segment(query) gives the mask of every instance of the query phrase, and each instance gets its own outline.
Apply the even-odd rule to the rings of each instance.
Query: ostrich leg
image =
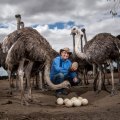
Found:
[[[97,86],[96,85],[99,73],[98,71],[96,75],[94,78],[93,87],[94,91],[98,90],[97,89]]]
[[[16,75],[16,90],[19,90],[19,83],[18,72]]]
[[[84,83],[85,86],[86,84],[86,79],[85,68],[83,71]]]
[[[85,69],[86,79],[86,85],[88,85],[89,84],[88,79],[88,73],[87,69]]]
[[[117,60],[117,64],[118,72],[119,84],[120,86],[120,64],[119,60]]]
[[[114,69],[112,61],[110,61],[110,67],[111,73],[112,85],[111,96],[115,95],[116,93],[117,95],[116,89],[115,91],[114,78]]]
[[[104,64],[104,77],[107,72],[107,64]],[[107,81],[108,85],[111,85],[109,78],[107,78]]]
[[[36,88],[40,89],[40,90],[44,91],[43,86],[42,71],[38,71],[40,72],[36,75]]]
[[[100,65],[98,66],[99,70],[99,76],[98,87],[97,94],[100,92],[102,87],[101,88],[102,84],[102,66]]]
[[[38,86],[39,84],[39,89],[43,90],[44,92],[43,88],[43,84],[42,77],[42,72],[40,70],[39,75],[39,82]]]
[[[29,62],[25,70],[25,76],[27,80],[27,90],[28,88],[27,93],[27,100],[30,100],[31,102],[32,98],[31,88],[30,75],[33,65],[33,62]]]
[[[96,66],[93,62],[92,66],[93,64],[93,76],[95,79],[96,71]]]
[[[8,73],[9,85],[10,87],[9,94],[12,95],[12,85],[11,76],[11,72],[8,68],[7,74]]]
[[[86,68],[84,68],[83,72],[84,70],[83,76],[84,74],[84,84],[87,85],[89,84],[88,79],[88,77],[87,72],[88,72]]]
[[[111,92],[109,91],[108,91],[105,85],[105,76],[106,70],[106,66],[104,66],[103,71],[103,77],[102,82],[103,80],[102,89],[108,92],[109,93]]]
[[[20,82],[21,96],[21,103],[22,105],[26,104],[24,105],[29,105],[27,101],[26,100],[24,92],[23,80],[24,74],[23,69],[24,71],[24,63],[25,59],[23,59],[19,62],[18,73],[18,74]]]

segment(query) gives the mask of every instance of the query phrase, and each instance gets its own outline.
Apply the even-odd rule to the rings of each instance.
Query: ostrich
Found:
[[[119,86],[120,84],[120,59],[118,60],[117,61],[118,72],[119,74],[118,73],[119,76]],[[120,35],[115,36],[120,40]]]
[[[9,40],[10,35],[12,38],[13,36],[14,40],[16,40],[18,36],[18,32],[19,34],[18,30],[20,30],[20,26],[22,28],[24,28],[24,22],[21,21],[21,15],[17,14],[18,15],[15,15],[17,22],[17,31],[16,31],[12,34],[12,37],[11,35],[11,34],[5,37],[2,43],[2,50],[3,54],[5,54],[4,58],[6,58],[7,53],[10,48],[15,41],[10,41]],[[18,66],[15,66],[13,70],[10,72],[11,71],[7,71],[8,73],[9,80],[11,91],[10,89],[10,94],[12,94],[12,86],[14,86],[13,81],[13,79],[11,82],[11,73],[13,73],[17,71]],[[16,79],[16,86],[18,89],[18,82]],[[4,63],[2,64],[5,64],[5,60]],[[9,45],[8,43],[9,42]]]
[[[3,53],[6,53],[6,55],[8,51],[13,44],[14,43],[16,42],[18,37],[19,37],[19,34],[21,30],[19,30],[24,28],[24,24],[25,23],[21,21],[21,15],[17,14],[16,16],[15,14],[15,17],[17,21],[17,30],[16,30],[11,34],[7,35],[4,39],[2,43],[2,47]],[[8,73],[10,83],[10,87],[11,89],[10,90],[10,94],[12,94],[12,90],[11,86],[13,86],[12,83],[13,85],[13,81],[11,81],[11,74],[12,72],[16,72],[18,68],[18,65],[16,65],[12,71],[7,71]],[[32,73],[36,73],[36,70],[40,69],[40,67],[42,67],[41,70],[43,68],[43,64],[42,66],[37,64],[39,63],[37,62],[32,66],[36,66],[36,69],[32,69]],[[26,70],[25,68],[25,74],[28,74],[28,69],[27,71],[28,67],[26,67],[29,61],[27,59],[25,62],[25,66]],[[16,80],[16,85],[18,89],[18,80]],[[46,44],[48,44],[47,41],[45,41],[43,40],[42,42],[46,42]],[[32,29],[30,28],[25,28],[26,29]]]
[[[92,64],[92,67],[89,70],[93,70],[94,83],[93,83],[93,87],[95,92],[96,91],[96,83],[98,78],[98,73],[97,73],[97,65],[95,63]],[[89,40],[89,41],[87,41],[87,37],[86,37],[86,30],[84,28],[81,29],[82,32],[83,32],[84,40],[85,40],[85,46],[84,46],[85,51],[87,49],[90,47],[93,41],[93,40]],[[104,79],[103,79],[103,89],[106,90],[107,92],[110,92],[106,89],[106,87],[105,87],[105,72],[106,72],[106,67],[107,67],[107,64],[102,65],[104,66],[102,71],[104,75]],[[107,79],[108,82],[109,83],[109,80]],[[82,52],[83,50],[81,51]],[[81,36],[82,37],[82,36]],[[83,48],[82,49],[83,49]],[[87,72],[88,72],[88,71]],[[88,79],[87,79],[88,80]]]
[[[17,31],[16,29],[13,33],[12,31],[12,34],[7,35],[7,38],[6,36],[2,43],[2,48],[4,53],[7,53],[10,48],[13,44],[14,43],[16,42],[19,36],[19,34],[21,31],[21,29],[28,30],[26,29],[31,29],[31,33],[32,33],[36,34],[36,37],[38,33],[35,31],[37,30],[32,30],[32,28],[26,28],[28,27],[24,28],[24,27],[24,22],[21,22],[21,15],[17,14],[19,15],[15,15],[17,22]],[[42,67],[41,70],[43,67],[43,65],[40,65],[39,66],[38,62],[36,62],[32,65],[35,66],[37,66],[35,70],[33,67],[32,72],[32,73],[36,73],[36,69],[38,72],[38,68],[40,71],[40,66]],[[26,68],[25,71],[25,75],[28,75],[28,71],[30,70],[26,70],[30,67],[26,67],[27,65],[29,61],[27,60],[25,60],[25,68]],[[42,39],[41,38],[41,42],[48,45],[49,46],[50,46],[48,42],[46,40]],[[9,80],[10,82],[10,87],[11,85],[11,71],[8,71]],[[15,71],[17,71],[17,69],[18,65],[17,64]],[[41,85],[40,88],[42,89]],[[41,83],[41,78],[40,81]],[[10,93],[12,93],[11,91]],[[16,81],[17,83],[17,80]]]
[[[74,57],[73,55],[75,61],[77,61],[79,66],[78,68],[78,72],[81,73],[82,71],[84,79],[84,84],[87,84],[85,85],[89,84],[88,80],[88,76],[87,75],[88,71],[92,69],[92,66],[85,60],[78,58],[75,53],[75,36],[74,38],[75,34],[76,33],[71,32],[71,35],[73,35],[73,53]],[[80,41],[81,39],[81,47],[80,45],[81,49],[81,52],[83,52],[83,42],[82,37],[83,39],[83,35],[81,33]],[[83,34],[84,34],[85,29],[80,30],[84,33]],[[87,43],[87,39],[85,39],[85,45]],[[74,31],[76,28],[73,28]],[[79,32],[78,31],[78,33],[79,33]]]
[[[23,103],[27,105],[28,103],[26,99],[24,94],[23,83],[24,69],[24,65],[25,59],[29,60],[29,64],[27,65],[29,69],[28,70],[32,68],[33,64],[33,62],[37,61],[45,65],[44,70],[45,68],[44,75],[44,80],[46,80],[47,84],[53,89],[68,88],[70,84],[68,81],[64,81],[63,83],[56,85],[53,84],[50,80],[49,76],[50,68],[53,56],[55,52],[50,45],[43,36],[42,36],[35,30],[31,28],[24,28],[19,31],[19,37],[18,37],[16,42],[12,45],[8,52],[6,59],[6,65],[7,65],[9,70],[11,71],[14,65],[19,64],[18,71],[18,75],[20,80],[21,86],[21,103]],[[31,90],[30,81],[28,81],[29,85],[28,96],[31,95]],[[29,74],[27,77],[29,78]],[[30,70],[29,73],[31,72]],[[12,39],[14,39],[13,37]]]
[[[34,34],[36,37],[37,38],[41,40],[39,42],[43,44],[47,45],[46,49],[50,50],[48,49],[52,47],[50,45],[45,38],[44,40],[43,37],[42,38],[36,30],[29,27],[26,27],[18,30],[16,30],[8,35],[7,34],[7,38],[6,36],[2,43],[2,48],[4,53],[7,53],[8,51],[11,47],[18,39],[21,33],[25,34],[24,33],[26,30],[28,34],[29,31],[29,34]],[[37,66],[36,70],[35,68],[33,68],[32,73],[39,69],[40,72],[40,67],[41,65],[43,70],[44,65],[43,67],[42,62],[40,66],[40,63],[39,62],[35,62],[33,65],[33,66]],[[26,59],[25,62],[26,60],[25,64],[26,62],[25,69],[25,75],[28,75],[28,71],[30,70],[29,67],[26,67],[29,61],[29,60]],[[54,57],[58,55],[58,54],[54,49],[53,51]],[[11,79],[11,71],[8,71],[9,79],[10,81]],[[43,79],[40,79],[40,83],[41,81]],[[38,74],[41,76],[41,73]],[[40,87],[41,89],[43,88],[41,87]]]
[[[86,50],[84,46],[84,51],[83,53],[79,51],[78,46],[79,42],[80,34],[78,34],[78,30],[73,30],[72,32],[75,34],[76,33],[75,37],[77,38],[76,41],[75,52],[78,57],[82,59],[87,61],[92,64],[95,63],[97,66],[98,64],[99,72],[99,80],[98,91],[96,92],[100,92],[101,88],[102,76],[102,64],[106,63],[107,61],[110,65],[111,74],[112,80],[112,88],[111,95],[114,95],[116,93],[114,85],[113,68],[113,66],[112,61],[113,61],[119,58],[119,53],[120,41],[116,38],[110,34],[108,33],[101,33],[95,36],[91,41],[92,41],[90,46],[89,46]]]

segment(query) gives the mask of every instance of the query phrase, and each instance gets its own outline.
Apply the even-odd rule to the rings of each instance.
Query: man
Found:
[[[72,66],[71,60],[70,62],[69,57],[71,53],[69,49],[70,48],[64,48],[60,50],[60,56],[59,56],[54,59],[51,67],[50,76],[51,81],[55,84],[59,84],[63,82],[65,80],[70,80],[68,81],[72,84],[70,85],[77,85],[79,83],[79,79],[78,81],[77,75],[75,71],[77,70],[77,67],[73,65]],[[60,95],[61,94],[67,95],[68,94],[66,90],[65,92],[65,89],[58,89],[60,90],[56,90],[56,96]]]

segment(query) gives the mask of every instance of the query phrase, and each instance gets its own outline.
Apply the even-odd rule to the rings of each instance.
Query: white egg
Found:
[[[65,102],[65,106],[68,107],[72,107],[73,105],[74,104],[70,101],[72,100],[68,100]]]
[[[73,102],[73,106],[77,107],[80,106],[81,106],[81,101],[79,99],[75,99]]]
[[[86,99],[82,99],[82,105],[87,105],[88,104],[88,100]]]
[[[78,97],[78,98],[81,102],[83,98],[82,97]]]
[[[71,98],[72,103],[74,100],[77,100],[77,97],[72,97],[74,98]]]
[[[66,98],[64,100],[64,104],[70,99]]]
[[[62,98],[58,98],[57,101],[58,106],[59,105],[63,105],[63,99]]]

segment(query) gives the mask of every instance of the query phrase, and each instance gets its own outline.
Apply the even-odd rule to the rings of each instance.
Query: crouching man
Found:
[[[50,73],[50,77],[51,81],[55,84],[59,84],[63,82],[65,80],[70,80],[68,81],[72,84],[70,85],[73,86],[78,85],[80,81],[79,80],[77,77],[76,70],[77,70],[77,66],[76,65],[72,65],[71,60],[70,62],[69,57],[71,53],[69,49],[70,48],[62,48],[64,49],[60,49],[60,56],[57,57],[53,60]],[[56,90],[56,96],[58,96],[62,94],[65,95],[69,94],[68,93],[63,87],[62,89]]]

